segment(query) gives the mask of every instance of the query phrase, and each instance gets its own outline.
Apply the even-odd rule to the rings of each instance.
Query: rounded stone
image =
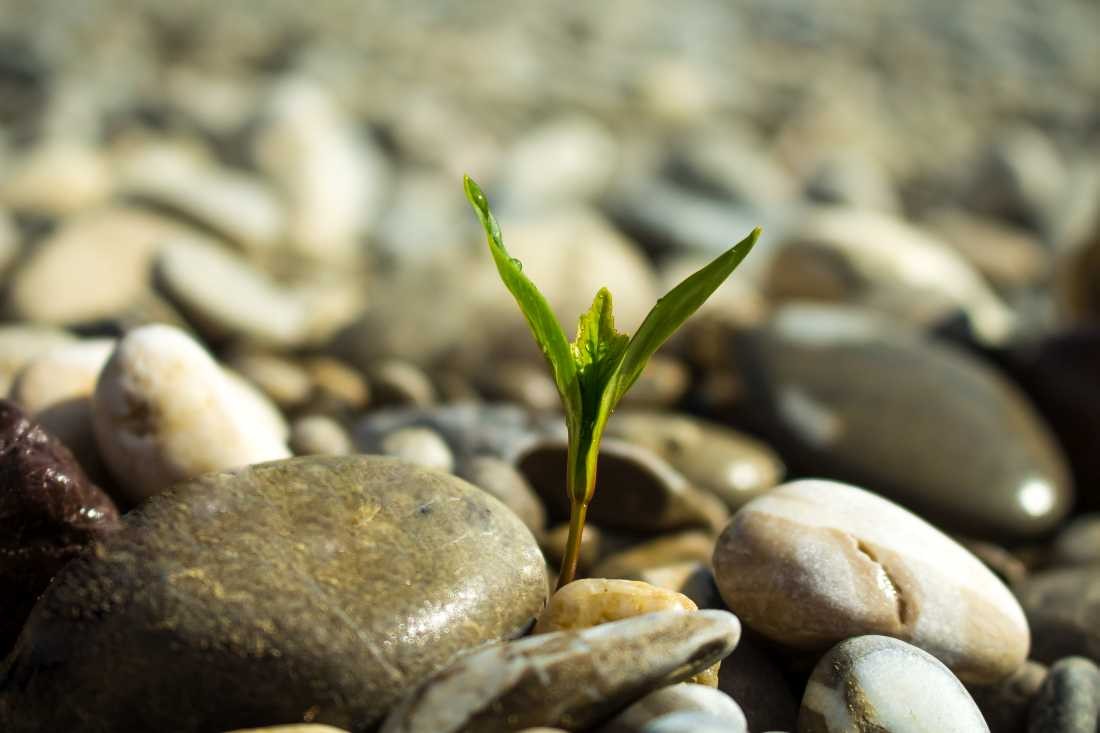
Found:
[[[1051,544],[1051,553],[1050,560],[1056,565],[1086,565],[1100,562],[1100,513],[1091,513],[1077,516],[1056,535]]]
[[[324,415],[309,415],[295,420],[291,427],[290,446],[296,455],[345,455],[353,452],[353,446],[350,437],[342,425],[332,418]]]
[[[73,343],[77,341],[69,333],[52,327],[26,324],[0,326],[0,394],[7,395],[14,379],[22,368],[34,358],[57,347]]]
[[[1052,665],[1030,708],[1028,733],[1096,733],[1100,720],[1100,670],[1093,661],[1080,657],[1066,657]]]
[[[588,520],[607,528],[656,532],[695,526],[716,529],[724,525],[729,513],[719,500],[695,488],[677,471],[648,449],[605,437],[598,458],[596,491],[588,509]],[[569,517],[569,501],[563,485],[566,474],[567,444],[564,439],[546,438],[531,443],[519,451],[514,460],[516,466],[530,482],[544,503],[551,521],[563,521]]]
[[[1048,664],[1066,656],[1083,655],[1100,662],[1100,566],[1089,565],[1077,567],[1053,569],[1033,574],[1015,590],[1026,613],[1033,637],[1033,658]]]
[[[528,628],[545,604],[547,576],[532,534],[503,505],[460,479],[381,456],[295,458],[201,477],[151,499],[126,517],[125,526],[91,553],[66,566],[40,600],[0,683],[0,721],[6,731],[80,730],[88,733],[223,730],[296,722],[308,713],[314,721],[357,731],[374,727],[403,693],[462,652],[487,642],[515,637]],[[111,659],[111,674],[104,674],[104,658]]]
[[[639,581],[616,579],[588,578],[573,581],[555,592],[551,597],[547,608],[539,619],[534,629],[535,634],[587,628],[648,613],[669,612],[690,612],[698,610],[696,604],[683,594]],[[712,687],[718,684],[718,664],[694,676],[691,681]]]
[[[1047,666],[1028,659],[1013,675],[993,685],[976,686],[972,685],[968,686],[969,692],[981,711],[992,733],[1026,733],[1030,708],[1048,672]]]
[[[59,569],[93,541],[117,528],[119,514],[114,502],[89,480],[68,449],[40,425],[28,418],[20,408],[9,400],[0,400],[0,608],[0,656],[7,653],[39,594],[45,589]]]
[[[214,243],[193,238],[178,238],[165,246],[156,258],[155,273],[157,282],[166,295],[208,340],[215,342],[237,339],[283,348],[301,345],[308,335],[309,320],[304,304],[239,257]]]
[[[491,494],[515,512],[526,525],[537,535],[542,533],[546,526],[546,514],[542,504],[525,478],[509,463],[493,456],[479,455],[464,461],[458,466],[457,475]]]
[[[11,387],[10,397],[70,449],[86,472],[99,482],[106,477],[106,470],[96,445],[92,417],[92,398],[98,378],[115,345],[113,339],[91,339],[53,348],[30,360],[17,375]]]
[[[739,721],[733,721],[727,716],[718,716],[711,713],[695,711],[680,711],[667,714],[653,720],[640,729],[639,733],[748,733],[748,729],[745,724],[743,718]]]
[[[785,484],[743,507],[720,537],[713,556],[717,585],[728,606],[751,628],[784,645],[801,649],[820,649],[857,635],[882,634],[905,640],[935,655],[967,682],[994,682],[1013,673],[1027,658],[1030,636],[1022,609],[1007,588],[983,564],[954,541],[908,511],[870,492],[833,481],[805,480]]]
[[[175,482],[206,473],[290,456],[285,441],[285,425],[272,422],[277,411],[242,380],[234,383],[202,347],[182,331],[168,326],[154,325],[135,329],[122,338],[100,376],[93,399],[93,422],[101,454],[128,500],[136,502],[163,490]]]
[[[848,731],[902,733],[988,733],[988,728],[979,710],[961,682],[938,660],[923,650],[893,638],[873,635],[852,638],[831,649],[817,664],[807,684],[799,714],[798,733],[839,733]]]
[[[732,335],[711,367],[712,373],[734,373],[740,388],[729,396],[702,397],[711,416],[760,434],[783,456],[793,472],[868,486],[941,526],[981,539],[1020,540],[1045,535],[1066,516],[1074,500],[1065,460],[1051,434],[1019,390],[998,373],[961,351],[930,341],[892,321],[867,312],[838,307],[794,306],[781,309],[766,328]]]
[[[716,496],[733,510],[779,483],[786,471],[777,454],[767,446],[759,441],[719,425],[677,414],[648,412],[621,412],[608,422],[607,434],[648,448],[667,461],[696,486]]]
[[[432,429],[424,427],[408,427],[396,430],[382,438],[379,448],[382,454],[394,456],[415,464],[448,472],[454,471],[454,457],[449,447],[440,435]]]
[[[637,733],[655,720],[674,713],[705,713],[725,723],[727,729],[748,731],[745,716],[738,704],[725,693],[710,687],[688,683],[682,683],[655,690],[632,704],[599,729],[598,733]]]

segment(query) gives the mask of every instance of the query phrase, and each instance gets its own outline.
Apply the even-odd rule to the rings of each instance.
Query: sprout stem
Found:
[[[569,529],[567,539],[566,548],[559,574],[556,589],[560,589],[575,579],[580,550],[582,536],[587,509],[587,505],[579,501],[571,500]]]

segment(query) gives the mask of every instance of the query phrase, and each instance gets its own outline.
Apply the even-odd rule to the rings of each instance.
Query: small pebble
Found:
[[[456,474],[495,497],[507,506],[538,536],[542,533],[546,525],[546,515],[544,507],[526,479],[509,462],[490,456],[475,456],[461,463]]]
[[[725,730],[736,730],[747,731],[747,723],[744,714],[738,704],[724,692],[697,684],[681,683],[653,691],[628,707],[599,729],[597,733],[636,733],[646,730],[646,726],[660,718],[675,713],[701,713],[711,716],[726,726]]]
[[[272,424],[275,408],[262,402],[258,392],[247,393],[244,380],[235,385],[206,351],[188,335],[173,327],[154,325],[133,330],[120,341],[100,377],[93,400],[93,421],[101,454],[128,500],[134,503],[166,489],[174,483],[210,471],[225,470],[290,456],[285,441],[285,424]]]
[[[639,733],[748,733],[748,729],[742,719],[739,724],[728,717],[722,717],[703,712],[687,711],[680,711],[667,714],[655,719],[640,729]]]
[[[682,594],[638,581],[615,579],[589,578],[574,581],[554,593],[534,629],[535,634],[584,629],[610,622],[655,612],[690,612],[698,610],[696,604]],[[712,687],[717,687],[719,664],[695,676],[691,681]]]
[[[978,686],[968,686],[968,690],[986,719],[992,733],[1026,733],[1030,708],[1048,672],[1047,666],[1028,659],[1012,676],[994,685]]]
[[[449,447],[439,434],[429,428],[410,427],[397,430],[382,439],[380,447],[383,454],[390,455],[415,464],[448,472],[454,471],[454,457]]]
[[[346,430],[333,418],[323,415],[308,415],[297,419],[291,424],[290,448],[297,455],[345,455],[354,452],[353,444]]]
[[[832,648],[817,664],[807,684],[798,720],[798,733],[927,733],[988,733],[988,728],[979,710],[962,684],[939,660],[918,648],[896,639],[880,636],[857,636]]]
[[[1031,706],[1028,733],[1096,733],[1100,720],[1100,668],[1091,660],[1080,657],[1067,657],[1053,664]]]

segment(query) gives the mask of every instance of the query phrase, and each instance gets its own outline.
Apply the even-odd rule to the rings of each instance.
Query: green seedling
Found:
[[[567,544],[557,584],[558,589],[574,580],[586,513],[594,493],[599,446],[606,423],[616,406],[640,375],[651,356],[685,322],[729,276],[755,245],[760,233],[759,228],[659,299],[632,338],[615,330],[610,292],[601,287],[587,313],[580,316],[575,340],[570,344],[546,299],[523,272],[521,263],[506,252],[499,228],[483,192],[473,180],[465,176],[464,190],[487,234],[489,248],[503,283],[514,297],[550,367],[563,407],[568,433],[566,485],[571,507]]]

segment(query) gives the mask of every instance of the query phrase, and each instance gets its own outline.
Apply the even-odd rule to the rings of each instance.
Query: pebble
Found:
[[[1100,492],[1089,489],[1100,485],[1100,452],[1095,450],[1095,426],[1100,423],[1100,382],[1094,377],[1100,367],[1100,323],[1057,332],[1035,341],[1021,343],[1008,357],[1010,370],[1054,432],[1069,461],[1082,505],[1088,509],[1100,509]]]
[[[981,539],[1022,540],[1047,534],[1066,516],[1074,498],[1064,459],[1051,434],[1023,395],[998,372],[955,348],[930,341],[892,321],[866,312],[833,306],[789,306],[778,311],[768,327],[727,337],[719,358],[709,365],[711,373],[734,374],[742,388],[731,393],[698,396],[710,417],[753,430],[783,455],[791,471],[868,486],[942,526]]]
[[[21,246],[21,236],[12,217],[4,210],[0,208],[0,275],[7,275],[8,270],[20,254]]]
[[[1100,563],[1100,513],[1090,513],[1076,516],[1052,539],[1050,560],[1052,564],[1073,566]]]
[[[537,537],[541,535],[546,526],[546,513],[541,502],[525,478],[509,463],[493,456],[479,455],[462,461],[456,471],[457,475],[489,493],[511,509]]]
[[[742,720],[739,724],[728,717],[722,717],[707,713],[691,711],[681,711],[667,714],[655,719],[640,729],[640,733],[749,733]]]
[[[902,211],[901,201],[888,174],[877,160],[856,149],[849,149],[828,154],[817,160],[805,182],[804,193],[808,199],[821,203],[896,214]]]
[[[49,432],[58,438],[75,456],[84,470],[99,482],[107,476],[94,436],[91,400],[98,378],[116,343],[111,339],[89,339],[53,348],[33,358],[20,370],[11,387],[10,398],[17,403]]]
[[[1048,672],[1048,667],[1028,659],[1012,676],[994,685],[980,686],[968,686],[969,691],[982,713],[992,733],[1026,733],[1028,724],[1029,711],[1038,692]]]
[[[488,368],[478,371],[475,382],[479,392],[490,402],[505,402],[517,404],[532,410],[550,411],[560,409],[560,397],[551,375],[544,365],[517,359],[507,359],[496,361]]]
[[[1018,289],[1040,285],[1052,272],[1052,260],[1050,254],[1033,234],[997,219],[985,218],[960,209],[944,209],[924,213],[924,224],[947,242],[993,285],[1003,290]]]
[[[806,650],[819,649],[860,634],[892,635],[932,653],[968,683],[995,682],[1013,673],[1027,658],[1030,631],[1018,602],[990,570],[958,544],[910,512],[868,491],[831,481],[803,480],[783,485],[743,507],[720,537],[714,552],[715,577],[724,600],[749,627],[783,645]]]
[[[660,718],[676,713],[701,713],[713,717],[716,723],[723,723],[726,731],[739,730],[747,732],[747,724],[745,716],[738,704],[728,695],[718,690],[691,683],[681,683],[656,690],[639,699],[598,729],[598,733],[638,733],[647,729],[648,725]]]
[[[358,130],[337,102],[323,87],[305,78],[288,77],[275,84],[260,116],[252,146],[253,155],[260,170],[278,185],[287,205],[287,232],[295,251],[316,260],[339,262],[355,257],[361,245],[361,239],[377,221],[389,180],[388,161],[372,139]]]
[[[284,409],[292,409],[303,405],[310,397],[313,387],[311,378],[304,366],[289,358],[277,354],[258,351],[249,351],[235,354],[227,359],[227,365],[261,389],[275,404]]]
[[[0,205],[15,211],[29,214],[62,217],[72,215],[101,203],[111,195],[114,183],[112,172],[106,157],[97,149],[76,139],[56,138],[38,144],[14,161],[0,183]]]
[[[332,413],[358,412],[368,405],[370,397],[370,390],[365,378],[358,370],[338,359],[327,356],[315,356],[305,360],[305,367],[312,384],[311,410]]]
[[[454,471],[454,457],[450,449],[439,434],[429,428],[419,427],[410,427],[396,430],[383,438],[380,445],[382,454],[396,457],[414,464],[447,472]]]
[[[406,406],[425,407],[436,403],[436,390],[429,377],[416,365],[406,361],[395,359],[388,359],[369,366],[367,373],[371,394],[377,407],[396,406]]]
[[[701,609],[721,609],[725,607],[717,588],[709,563],[694,561],[683,561],[639,570],[634,579],[683,594],[689,598]]]
[[[274,423],[275,408],[258,396],[232,382],[204,349],[184,332],[169,326],[152,325],[133,330],[120,341],[101,375],[93,398],[93,421],[100,452],[128,501],[137,502],[162,491],[177,482],[203,473],[288,457],[289,452],[285,444],[285,423]]]
[[[889,215],[878,212],[824,207],[808,211],[801,223],[776,252],[772,260],[767,289],[772,298],[782,301],[804,299],[840,301],[871,307],[913,324],[928,325],[958,310],[965,312],[983,343],[1003,343],[1014,327],[1014,314],[959,254],[936,238]]]
[[[1080,657],[1066,657],[1053,664],[1031,706],[1028,733],[1096,733],[1100,720],[1100,668],[1091,660]]]
[[[717,424],[677,414],[665,413],[624,411],[616,414],[609,422],[606,434],[647,448],[668,462],[694,485],[713,494],[733,511],[782,481],[785,469],[778,455],[762,442]]]
[[[751,731],[795,731],[799,706],[782,672],[771,655],[766,652],[762,644],[746,632],[732,654],[723,661],[719,676],[718,688],[740,704]]]
[[[687,392],[691,381],[691,376],[686,365],[680,359],[656,352],[650,359],[636,381],[620,403],[620,408],[632,410],[653,409],[671,409],[678,404]]]
[[[74,343],[76,339],[68,333],[54,327],[26,324],[0,324],[0,394],[7,395],[15,378],[25,365],[38,356],[59,347]]]
[[[1027,616],[1033,639],[1032,658],[1049,664],[1067,656],[1082,655],[1100,662],[1100,571],[1096,565],[1047,570],[1035,573],[1015,590]]]
[[[308,337],[309,319],[304,304],[238,256],[212,242],[196,238],[173,240],[160,251],[155,264],[157,283],[167,297],[211,343],[220,343],[230,340],[242,340],[269,347],[290,348],[301,345]]]
[[[681,681],[720,660],[735,647],[741,631],[736,617],[726,611],[700,611],[691,613],[663,613],[643,615],[582,630],[543,634],[496,646],[463,657],[413,690],[391,713],[380,733],[477,733],[544,725],[582,731],[656,688]]]
[[[308,415],[297,419],[292,423],[289,441],[290,447],[295,455],[347,455],[355,451],[350,437],[342,425],[333,418],[323,415]]]
[[[586,524],[582,532],[577,564],[577,572],[581,575],[590,575],[591,568],[598,562],[603,550],[602,533],[599,528],[591,524]],[[569,531],[569,524],[565,521],[545,530],[541,537],[540,544],[549,563],[556,566],[560,565],[566,553]]]
[[[598,480],[594,497],[588,508],[588,519],[602,527],[647,532],[659,532],[690,527],[721,528],[729,514],[719,500],[692,487],[681,474],[651,452],[641,447],[606,438],[602,441],[597,467]],[[515,464],[528,480],[543,501],[551,521],[565,521],[569,514],[568,498],[563,488],[563,478],[566,473],[567,444],[564,440],[550,438],[536,441],[516,456]]]
[[[211,164],[187,149],[181,150],[170,143],[141,146],[138,150],[128,151],[122,162],[122,190],[131,198],[179,216],[182,221],[195,223],[199,228],[234,243],[246,252],[267,253],[280,243],[285,233],[285,215],[273,189],[266,182],[243,171]]]
[[[610,186],[618,166],[619,148],[617,138],[598,119],[575,114],[550,119],[526,131],[507,153],[498,172],[503,207],[511,210],[548,209],[570,202],[596,200]]]
[[[807,684],[799,715],[798,728],[800,733],[855,731],[887,731],[891,733],[922,733],[929,730],[944,733],[988,733],[988,728],[979,710],[962,684],[939,660],[921,649],[896,639],[882,636],[859,636],[847,640],[832,648],[817,664]]]
[[[13,275],[7,301],[11,315],[17,318],[44,324],[65,325],[93,322],[114,316],[139,301],[149,288],[149,269],[156,251],[162,242],[180,235],[183,230],[180,224],[160,215],[129,207],[113,206],[89,211],[66,220],[39,244]]]
[[[103,537],[117,528],[119,514],[114,502],[100,489],[91,482],[67,448],[40,425],[28,418],[18,406],[8,400],[0,400],[0,566],[0,604],[5,609],[0,618],[0,655],[7,654],[37,598],[60,568],[93,541]]]
[[[308,713],[313,721],[352,730],[372,729],[407,690],[469,648],[518,636],[533,622],[545,603],[547,583],[541,554],[527,529],[498,502],[456,478],[379,456],[299,458],[207,475],[149,500],[96,552],[67,565],[41,599],[0,684],[0,721],[6,731],[79,730],[92,718],[106,731],[220,730],[300,721]],[[654,676],[666,674],[698,656],[708,664],[736,640],[736,621],[723,614],[673,632],[667,622],[639,629],[633,650],[658,636],[671,639],[658,651],[671,653]],[[110,675],[104,675],[103,657],[111,658]]]
[[[638,581],[617,579],[588,578],[574,581],[553,593],[546,609],[534,628],[535,634],[590,628],[601,624],[650,613],[665,612],[689,612],[698,610],[696,604],[683,594]],[[719,666],[716,664],[691,678],[691,682],[712,687],[717,687]]]
[[[344,730],[325,725],[304,724],[300,725],[274,726],[261,728],[239,729],[227,733],[348,733]]]
[[[702,562],[709,565],[714,549],[714,538],[712,534],[697,530],[690,530],[666,534],[637,544],[606,556],[592,569],[595,577],[636,579],[639,574],[659,567],[686,562]]]
[[[728,127],[709,130],[686,137],[682,144],[675,149],[664,167],[671,179],[705,195],[722,200],[762,208],[783,204],[795,197],[795,186],[790,175],[769,153],[756,135],[744,127]]]

